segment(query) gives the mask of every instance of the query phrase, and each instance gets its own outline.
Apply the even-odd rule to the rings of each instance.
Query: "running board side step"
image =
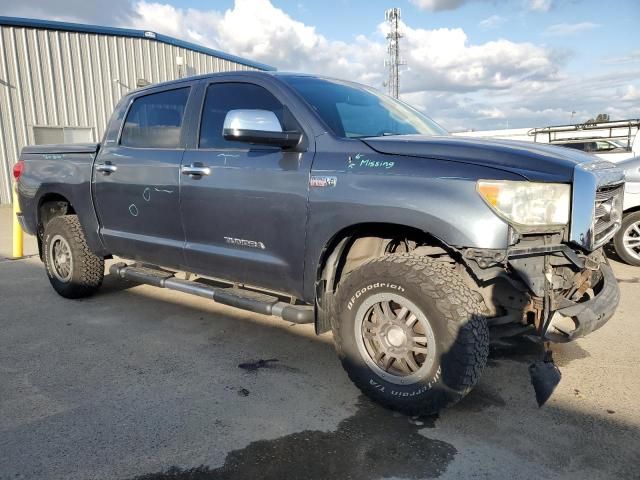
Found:
[[[109,272],[117,277],[162,288],[174,290],[210,299],[218,303],[257,313],[279,317],[287,321],[298,324],[314,323],[315,318],[314,307],[305,305],[293,305],[283,302],[277,297],[248,290],[230,287],[216,287],[193,281],[177,279],[172,272],[146,267],[128,265],[124,263],[117,263],[110,267]]]

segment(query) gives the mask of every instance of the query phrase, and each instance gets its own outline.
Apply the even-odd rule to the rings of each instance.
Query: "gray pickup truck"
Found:
[[[332,330],[336,349],[349,376],[363,392],[385,405],[413,414],[433,413],[461,399],[477,382],[488,357],[490,337],[529,333],[542,343],[569,341],[599,328],[612,316],[619,300],[619,287],[601,248],[621,226],[623,173],[613,165],[581,152],[547,145],[451,137],[433,121],[404,104],[368,88],[348,82],[299,74],[240,72],[193,77],[132,91],[118,103],[101,144],[25,147],[16,166],[22,227],[36,236],[52,287],[65,298],[91,296],[102,284],[105,260],[117,256],[130,262],[113,263],[109,272],[118,277],[201,296],[224,304],[298,323],[314,323],[317,334]]]

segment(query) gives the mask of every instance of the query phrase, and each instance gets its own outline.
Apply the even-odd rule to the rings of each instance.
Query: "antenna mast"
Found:
[[[400,8],[392,8],[385,11],[385,19],[390,26],[390,30],[386,37],[388,41],[387,48],[388,57],[385,61],[385,65],[388,69],[388,79],[385,83],[388,88],[388,94],[395,98],[399,97],[399,67],[407,63],[400,58],[400,51],[399,42],[403,35],[400,30],[400,24],[401,12]]]

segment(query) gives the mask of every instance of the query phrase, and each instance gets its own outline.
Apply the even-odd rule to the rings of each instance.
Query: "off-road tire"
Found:
[[[625,233],[629,226],[640,221],[640,211],[636,211],[625,215],[623,219],[621,227],[616,234],[613,241],[616,254],[627,264],[635,266],[640,266],[640,260],[630,254],[624,244],[623,238]]]
[[[487,360],[489,349],[489,333],[486,320],[482,313],[483,307],[453,265],[409,254],[394,254],[371,260],[350,273],[340,284],[337,292],[332,327],[335,345],[343,366],[351,379],[363,393],[383,405],[410,415],[425,415],[434,414],[462,399],[477,383]],[[357,345],[355,324],[358,308],[369,297],[380,293],[385,294],[391,293],[399,295],[416,305],[426,316],[435,335],[436,351],[435,361],[427,377],[416,383],[401,385],[387,381],[367,365]]]
[[[49,280],[51,284],[58,294],[66,298],[74,299],[87,297],[95,293],[101,285],[104,277],[104,259],[95,255],[89,248],[79,221],[76,215],[65,215],[53,218],[46,226],[43,238],[43,246],[44,262]],[[50,252],[50,244],[55,237],[62,237],[69,246],[72,259],[72,267],[69,281],[62,281],[55,275],[53,270],[55,267]]]

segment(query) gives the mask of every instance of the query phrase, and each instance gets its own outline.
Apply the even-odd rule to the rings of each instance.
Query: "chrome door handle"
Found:
[[[104,175],[108,175],[115,172],[117,170],[117,166],[114,165],[109,162],[105,162],[104,164],[100,164],[96,165],[96,170],[104,174]]]
[[[193,177],[200,177],[204,175],[210,175],[211,171],[209,167],[204,166],[200,165],[193,164],[188,166],[181,166],[181,173],[185,175],[189,175]]]

